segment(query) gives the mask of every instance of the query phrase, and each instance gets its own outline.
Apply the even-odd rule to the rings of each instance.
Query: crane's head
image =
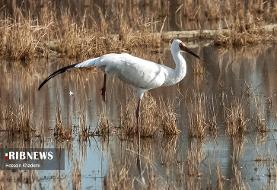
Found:
[[[172,39],[170,40],[171,46],[171,51],[175,52],[184,51],[191,54],[192,55],[199,59],[200,59],[200,57],[188,48],[181,40],[177,39]]]

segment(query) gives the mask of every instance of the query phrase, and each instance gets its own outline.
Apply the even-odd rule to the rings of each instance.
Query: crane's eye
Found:
[[[185,46],[183,43],[179,43],[180,50],[181,48],[182,50]]]

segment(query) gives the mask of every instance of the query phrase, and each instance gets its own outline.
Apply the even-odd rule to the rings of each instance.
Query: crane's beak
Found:
[[[180,43],[180,45],[179,45],[181,50],[185,51],[185,52],[189,53],[199,59],[200,59],[200,57],[188,48],[186,47],[184,43]]]

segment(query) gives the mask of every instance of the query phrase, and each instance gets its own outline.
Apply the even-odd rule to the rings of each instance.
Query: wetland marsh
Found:
[[[203,57],[204,63],[198,62],[189,55],[185,55],[188,62],[189,74],[179,85],[150,91],[155,102],[170,101],[177,119],[176,124],[181,133],[174,135],[164,135],[162,126],[157,125],[153,136],[142,138],[142,148],[141,155],[147,187],[154,189],[199,189],[208,187],[239,188],[253,189],[272,188],[276,187],[276,139],[277,95],[276,82],[277,68],[275,64],[277,48],[273,45],[260,46],[235,50],[220,49],[211,45],[204,46],[197,42],[198,47],[193,49]],[[58,77],[50,82],[42,91],[37,91],[38,84],[45,76],[61,66],[71,62],[66,59],[41,59],[25,65],[21,63],[3,61],[0,66],[1,76],[1,143],[21,147],[64,147],[66,152],[66,169],[62,171],[1,171],[1,180],[4,188],[11,185],[15,187],[29,187],[46,189],[50,186],[54,188],[71,188],[80,187],[85,189],[120,188],[143,187],[138,178],[138,172],[135,165],[136,153],[136,138],[125,136],[120,131],[122,118],[121,113],[132,97],[132,89],[113,77],[108,77],[107,90],[107,103],[103,102],[101,98],[101,87],[103,74],[97,70],[74,71]],[[154,54],[147,51],[139,51],[139,55],[147,59],[160,60],[162,64],[173,66],[172,58],[166,43],[161,48],[159,53]],[[108,122],[109,134],[100,136],[93,133],[98,128],[101,114],[104,114]],[[54,135],[57,124],[57,115],[59,111],[63,128],[70,134],[68,138],[60,138]],[[91,135],[84,140],[80,134],[84,125]],[[23,132],[18,132],[16,127],[20,127]],[[11,132],[10,127],[16,128]],[[156,110],[158,114],[163,112]]]
[[[133,1],[77,1],[73,0],[53,1],[4,1],[0,2],[0,87],[0,147],[35,148],[61,148],[65,150],[65,170],[0,170],[0,189],[160,189],[276,189],[277,183],[277,142],[277,95],[276,34],[277,6],[275,1],[198,1],[183,0],[173,1],[154,0]],[[188,74],[178,85],[150,90],[143,101],[141,116],[141,150],[138,156],[137,133],[135,129],[135,103],[133,89],[113,76],[107,78],[106,102],[102,102],[101,91],[103,80],[103,72],[93,69],[75,70],[56,77],[38,91],[39,84],[52,72],[62,67],[110,52],[124,52],[171,67],[175,66],[170,53],[168,40],[165,36],[176,37],[172,31],[196,30],[201,34],[197,37],[189,37],[182,40],[196,53],[201,56],[201,61],[194,59],[191,55],[183,53],[188,65]],[[200,32],[206,30],[218,30],[208,38]],[[143,172],[138,172],[137,161],[139,156]],[[264,25],[273,26],[269,33],[264,29]],[[228,32],[216,32],[224,30]]]

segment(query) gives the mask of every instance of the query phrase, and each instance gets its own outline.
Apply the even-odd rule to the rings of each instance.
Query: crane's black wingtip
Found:
[[[45,81],[39,85],[38,90],[39,92],[40,90],[45,83]]]
[[[48,77],[39,85],[38,90],[39,91],[45,84],[46,83],[52,78],[58,74],[60,74],[55,72]]]
[[[39,85],[38,90],[39,91],[44,85],[44,84],[52,78],[59,74],[63,73],[69,69],[74,68],[78,63],[74,64],[73,64],[62,68],[57,70],[57,71],[54,72],[50,75]]]

